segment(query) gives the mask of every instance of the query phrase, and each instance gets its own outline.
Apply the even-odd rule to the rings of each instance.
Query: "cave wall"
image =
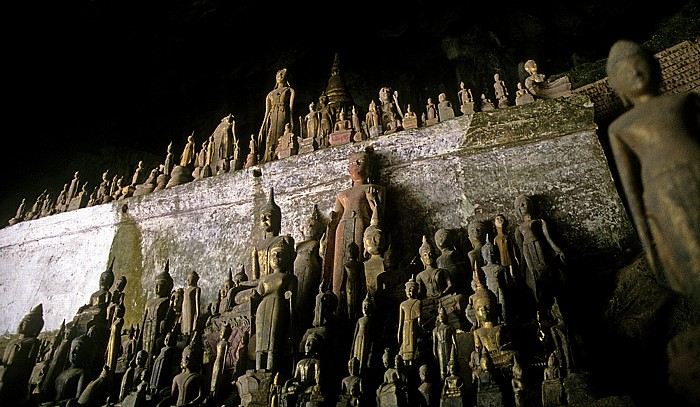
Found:
[[[224,174],[137,197],[20,223],[0,230],[0,305],[5,311],[0,319],[0,333],[13,332],[22,316],[40,301],[44,307],[45,330],[56,329],[64,318],[68,321],[98,287],[98,278],[113,256],[115,276],[127,275],[127,325],[138,321],[155,275],[161,272],[167,259],[176,288],[185,286],[185,275],[191,268],[199,272],[204,306],[212,300],[230,267],[235,271],[243,264],[248,267],[251,243],[257,236],[255,213],[267,200],[270,188],[274,188],[275,200],[282,210],[282,233],[301,238],[296,227],[308,216],[315,203],[327,220],[337,192],[350,186],[346,160],[351,153],[372,146],[379,162],[379,183],[387,187],[387,229],[404,266],[416,255],[424,234],[431,237],[439,227],[459,230],[464,251],[470,250],[466,238],[466,226],[471,219],[490,220],[498,213],[504,213],[512,226],[516,223],[513,201],[518,194],[530,195],[566,255],[573,273],[590,272],[636,253],[638,242],[618,194],[596,132],[593,104],[583,95],[458,117],[434,126],[410,130],[296,156],[244,170]]]

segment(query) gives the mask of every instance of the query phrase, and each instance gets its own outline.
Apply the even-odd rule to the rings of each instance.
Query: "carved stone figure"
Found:
[[[294,89],[290,87],[287,77],[287,68],[277,71],[276,76],[276,83],[274,89],[267,94],[265,102],[266,108],[263,122],[261,126],[258,138],[259,153],[263,153],[259,158],[260,163],[274,160],[274,153],[279,139],[284,132],[285,124],[289,123],[293,127],[292,113],[293,109],[295,93]]]
[[[358,370],[361,375],[365,373],[367,369],[372,368],[373,351],[376,338],[375,330],[376,328],[373,314],[374,306],[369,292],[362,303],[362,310],[363,314],[356,322],[351,349],[350,358],[358,360]]]
[[[299,318],[300,329],[305,329],[311,326],[311,322],[313,313],[315,296],[321,283],[322,265],[322,260],[320,256],[320,239],[323,232],[324,226],[316,205],[314,205],[310,215],[302,224],[300,228],[301,240],[296,246],[296,257],[294,263],[294,274],[298,280],[298,290],[295,307]]]
[[[278,358],[282,357],[290,330],[291,308],[292,302],[297,290],[297,278],[289,273],[294,261],[294,239],[286,235],[275,241],[269,249],[269,265],[270,273],[262,276],[256,289],[256,294],[262,298],[257,308],[255,321],[256,335],[255,353],[256,357],[256,369],[265,369],[269,371],[276,371],[278,364]]]
[[[503,108],[509,106],[508,96],[509,96],[507,88],[504,81],[500,77],[500,76],[497,72],[494,76],[494,86],[495,96],[498,104],[498,108]]]
[[[361,401],[363,397],[364,388],[363,387],[363,381],[360,375],[360,369],[359,371],[360,362],[354,357],[348,361],[348,368],[349,376],[346,376],[341,382],[341,393],[336,407],[349,407],[362,405]]]
[[[0,367],[0,396],[4,403],[22,403],[27,395],[29,380],[40,349],[41,342],[37,337],[44,325],[42,304],[39,304],[23,317],[17,328],[17,336],[9,341],[6,345]]]
[[[417,298],[419,286],[412,277],[405,285],[407,299],[400,304],[399,309],[399,326],[397,338],[400,347],[399,354],[408,366],[411,364],[417,356],[417,344],[421,328],[420,326],[421,320],[421,301]]]
[[[361,302],[365,297],[367,290],[363,263],[359,259],[359,249],[356,243],[350,241],[346,249],[346,259],[343,265],[343,271],[341,279],[341,295],[344,294],[345,304],[345,314],[347,318],[353,321],[358,319],[362,315],[361,306]]]
[[[398,92],[396,91],[391,94],[391,89],[387,87],[382,87],[379,92],[379,98],[380,102],[379,109],[381,116],[380,120],[385,135],[403,129],[401,119],[403,115],[400,109],[400,105],[398,101]]]
[[[523,86],[522,82],[518,82],[517,87],[515,102],[516,106],[522,105],[533,102],[534,98],[530,92]]]
[[[440,373],[441,380],[445,380],[448,375],[448,363],[452,354],[453,350],[456,346],[456,332],[454,328],[447,323],[447,314],[445,308],[441,306],[438,309],[437,323],[432,333],[433,355],[437,362]]]
[[[545,75],[538,73],[538,66],[534,60],[529,60],[525,62],[524,67],[530,76],[525,79],[524,87],[536,98],[543,99],[554,99],[560,97],[569,96],[571,93],[571,84],[568,77],[564,76],[552,81],[546,80]]]
[[[124,374],[122,378],[119,395],[119,399],[123,400],[133,391],[134,391],[141,381],[143,373],[148,373],[146,367],[149,358],[147,352],[143,350],[139,350],[131,362],[129,367]],[[145,387],[148,388],[148,379],[144,376],[146,382]]]
[[[460,111],[466,115],[474,113],[474,103],[473,96],[470,89],[466,89],[464,82],[460,82],[460,91],[459,89],[458,94],[460,105]]]
[[[515,239],[520,250],[521,264],[525,266],[526,272],[526,283],[531,290],[536,301],[540,302],[541,300],[550,301],[554,293],[554,288],[559,280],[557,273],[559,271],[546,250],[550,249],[563,264],[565,258],[563,252],[554,242],[550,236],[545,219],[537,219],[533,217],[533,206],[530,198],[524,195],[519,195],[515,200],[515,209],[522,219],[522,223],[515,229]]]
[[[420,257],[423,264],[424,268],[416,277],[418,287],[417,293],[417,298],[423,299],[425,298],[433,300],[454,292],[454,288],[451,281],[447,270],[436,268],[436,258],[434,250],[432,246],[428,241],[426,236],[423,236],[423,242],[419,250]]]
[[[491,111],[495,109],[496,108],[492,101],[488,98],[487,98],[485,94],[481,93],[481,111]]]
[[[328,246],[324,263],[324,274],[323,281],[332,283],[332,291],[340,298],[340,288],[342,283],[343,261],[345,257],[345,250],[349,242],[354,241],[360,249],[360,253],[364,253],[363,233],[369,224],[373,211],[378,211],[378,219],[382,218],[385,196],[385,190],[383,186],[370,182],[372,159],[370,152],[366,150],[350,155],[349,160],[349,171],[352,182],[351,187],[338,193],[334,209],[331,215],[331,222],[328,227]]]
[[[232,332],[232,328],[228,323],[224,323],[221,328],[220,335],[220,339],[216,347],[216,356],[212,370],[211,376],[210,395],[217,400],[221,395],[221,389],[225,386],[224,382],[228,376],[224,375],[226,368],[226,360],[230,345],[228,338],[229,338]]]
[[[437,268],[449,271],[450,280],[455,288],[456,292],[466,294],[468,285],[467,270],[469,269],[466,262],[460,252],[456,249],[455,236],[454,231],[450,229],[442,228],[436,231],[434,237],[436,245],[441,252],[440,256],[436,259]]]
[[[558,364],[558,360],[554,353],[551,353],[548,359],[548,362],[544,372],[544,380],[542,383],[542,403],[543,407],[550,407],[559,406],[564,403],[564,390],[561,378],[561,373]]]
[[[258,279],[270,273],[270,251],[271,247],[287,236],[280,236],[281,224],[281,210],[274,200],[274,191],[271,187],[267,203],[261,209],[259,215],[259,225],[263,233],[263,239],[253,247],[251,263],[252,279]]]
[[[197,329],[197,321],[199,316],[201,303],[201,288],[197,285],[200,277],[196,271],[190,271],[187,275],[187,282],[188,286],[184,291],[181,320],[181,333],[184,335],[189,335]]]
[[[608,130],[611,148],[631,217],[651,267],[663,271],[673,289],[700,302],[700,175],[700,140],[697,123],[700,117],[700,104],[697,94],[692,92],[659,96],[660,70],[658,61],[638,44],[621,39],[611,47],[606,67],[610,85],[625,105],[633,107],[613,121]]]
[[[166,263],[164,271],[156,276],[154,291],[155,297],[147,300],[143,316],[141,327],[141,336],[139,341],[142,345],[144,350],[153,357],[158,354],[160,350],[156,345],[157,338],[169,331],[170,323],[166,319],[168,313],[169,303],[169,297],[173,287],[173,280],[169,273],[169,259]],[[151,366],[150,362],[147,366]]]
[[[440,93],[438,96],[438,110],[439,118],[440,122],[456,117],[455,116],[453,108],[451,102],[447,100],[445,93]]]
[[[426,109],[427,114],[425,122],[425,125],[429,126],[435,124],[439,122],[439,118],[437,108],[435,104],[433,103],[432,98],[428,98],[427,100]]]

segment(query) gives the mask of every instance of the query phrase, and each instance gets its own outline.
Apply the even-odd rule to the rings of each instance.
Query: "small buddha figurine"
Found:
[[[349,242],[346,251],[346,259],[342,276],[341,289],[341,294],[344,294],[346,309],[344,310],[348,319],[355,321],[362,315],[361,302],[365,297],[367,290],[363,263],[359,259],[359,248],[355,242]]]
[[[361,405],[364,390],[363,387],[363,382],[359,370],[359,361],[353,357],[348,361],[348,368],[349,376],[346,376],[341,382],[341,392],[337,406],[337,407],[344,406],[350,407]]]
[[[108,267],[104,272],[100,274],[99,285],[99,289],[91,294],[89,304],[92,307],[96,307],[98,306],[106,308],[109,304],[111,299],[111,294],[109,290],[114,282],[114,275],[112,270],[114,262],[114,257]]]
[[[379,110],[381,117],[380,121],[385,135],[401,130],[403,128],[401,119],[403,115],[400,109],[400,105],[398,102],[398,92],[394,91],[392,95],[391,89],[387,87],[382,87],[379,92]]]
[[[458,91],[458,95],[460,103],[460,111],[466,115],[474,113],[474,105],[473,96],[470,89],[466,89],[464,82],[460,82],[460,90]]]
[[[445,380],[448,375],[448,367],[449,359],[456,346],[456,332],[454,328],[447,323],[447,313],[444,307],[440,306],[438,309],[438,313],[437,322],[432,332],[433,354],[438,363],[438,367],[440,371],[441,380]]]
[[[120,387],[119,398],[120,400],[124,400],[132,391],[134,391],[142,379],[142,374],[148,373],[146,366],[149,358],[147,352],[143,350],[139,350],[134,358],[130,363],[129,367],[123,375]],[[146,383],[146,389],[148,386],[148,380],[151,376],[150,375],[144,376]]]
[[[334,123],[333,132],[329,136],[329,141],[330,145],[338,145],[348,143],[352,140],[352,136],[353,130],[351,121],[347,119],[347,115],[343,107],[340,112],[338,120]]]
[[[183,349],[182,353],[180,366],[182,371],[173,378],[171,389],[170,398],[175,400],[175,406],[195,406],[204,401],[207,395],[205,388],[205,377],[199,373],[201,366],[200,356],[192,343]]]
[[[188,137],[187,142],[185,146],[181,155],[180,162],[180,166],[185,167],[189,167],[193,162],[195,158],[195,149],[196,147],[194,139],[194,132]]]
[[[225,323],[221,326],[220,339],[216,347],[216,356],[211,376],[210,394],[212,398],[217,399],[221,396],[221,390],[224,385],[225,377],[227,355],[230,347],[229,338],[232,332],[231,324]]]
[[[493,243],[496,247],[498,254],[499,264],[508,270],[508,279],[513,283],[515,279],[514,262],[516,258],[513,249],[513,244],[509,236],[506,234],[505,229],[507,223],[504,215],[499,214],[494,217],[494,225],[497,233]]]
[[[271,187],[267,203],[261,209],[259,215],[259,226],[263,233],[263,238],[252,248],[252,279],[258,279],[270,273],[270,259],[269,254],[270,248],[285,237],[280,236],[281,224],[281,210],[274,200],[274,191]]]
[[[379,113],[378,115],[376,103],[372,100],[369,106],[368,111],[366,115],[366,123],[369,130],[369,137],[375,137],[382,133],[382,128]]]
[[[5,347],[0,366],[0,396],[4,402],[11,404],[23,402],[27,394],[29,380],[40,350],[41,342],[37,337],[44,325],[42,304],[39,304],[23,317],[17,328],[17,336],[9,341]]]
[[[496,108],[492,101],[486,97],[486,95],[482,93],[481,96],[481,111],[490,111],[495,109]]]
[[[426,125],[427,126],[435,124],[439,122],[439,118],[437,108],[433,102],[431,97],[427,99],[426,110],[427,114],[426,116],[426,120],[424,121]]]
[[[143,349],[152,357],[161,350],[155,345],[157,338],[169,331],[170,321],[165,321],[168,315],[169,303],[169,296],[173,287],[173,280],[169,273],[169,259],[166,263],[164,271],[156,276],[154,291],[155,297],[147,300],[141,326],[141,336],[140,341],[143,345]],[[148,366],[152,366],[149,362]]]
[[[538,72],[538,66],[534,60],[529,60],[525,62],[524,67],[527,72],[530,76],[525,79],[525,87],[536,99],[554,99],[560,97],[569,96],[571,93],[571,84],[568,77],[564,76],[552,81],[548,81],[543,74]]]
[[[448,369],[449,375],[445,378],[442,393],[440,406],[443,407],[462,406],[463,404],[462,398],[463,394],[464,380],[458,375],[457,362],[453,355],[448,364]]]
[[[304,118],[305,128],[306,131],[302,135],[304,139],[315,139],[319,132],[320,119],[320,115],[318,111],[316,111],[315,103],[311,102],[309,105],[309,111]]]
[[[296,244],[296,257],[294,261],[294,274],[298,280],[298,293],[295,308],[301,320],[299,321],[300,329],[305,329],[311,326],[315,296],[318,291],[318,287],[321,281],[322,271],[322,260],[320,256],[320,239],[324,229],[324,225],[318,210],[317,205],[314,205],[310,215],[302,224],[299,231],[301,235],[301,241]]]
[[[508,96],[509,96],[507,88],[504,81],[500,77],[500,76],[497,72],[494,76],[494,86],[495,96],[498,104],[498,108],[503,108],[509,106]]]
[[[296,155],[299,147],[297,137],[293,132],[291,123],[285,123],[284,131],[280,137],[277,145],[275,148],[275,157],[278,159],[283,159],[293,155]]]
[[[408,104],[406,113],[404,114],[403,123],[403,128],[406,129],[417,128],[418,126],[418,119],[416,113],[411,110],[411,106],[412,105]]]
[[[418,287],[417,298],[437,299],[453,292],[454,288],[449,277],[449,272],[444,269],[436,268],[436,258],[434,250],[432,246],[428,241],[426,236],[423,236],[423,242],[419,250],[420,257],[425,269],[416,276]]]
[[[164,346],[160,351],[159,355],[154,359],[151,375],[149,387],[151,393],[159,393],[164,390],[169,388],[172,383],[172,379],[178,372],[178,365],[181,355],[181,351],[177,347],[177,333],[173,332],[168,332],[165,337]]]
[[[112,321],[117,307],[124,301],[124,291],[126,287],[127,282],[127,278],[124,276],[120,276],[116,281],[114,287],[111,292],[111,297],[109,305],[107,307],[107,321]]]
[[[365,373],[367,369],[372,368],[372,363],[374,347],[376,340],[375,330],[374,307],[372,298],[368,292],[362,304],[362,309],[363,315],[356,321],[351,350],[351,359],[356,359],[358,363],[357,369],[361,375]]]
[[[517,87],[515,102],[516,106],[518,106],[533,102],[534,98],[530,92],[523,86],[522,82],[518,82]]]
[[[77,399],[81,394],[90,381],[92,377],[90,370],[92,363],[92,354],[95,350],[95,345],[86,335],[82,335],[75,338],[71,343],[69,354],[69,359],[70,367],[62,372],[56,379],[55,386],[55,402],[71,399]]]
[[[329,104],[329,97],[325,94],[320,94],[317,105],[317,109],[320,119],[318,139],[317,143],[319,148],[323,148],[328,147],[328,136],[333,130],[333,124],[335,115],[335,111]]]
[[[405,290],[407,299],[400,304],[399,309],[399,325],[397,339],[400,346],[399,353],[404,361],[410,366],[417,356],[417,344],[421,328],[420,326],[421,314],[421,300],[417,299],[419,284],[412,278],[405,284],[406,290]]]
[[[321,337],[314,333],[306,337],[304,346],[306,357],[297,362],[294,370],[293,377],[289,380],[285,384],[282,394],[282,399],[293,400],[297,406],[302,406],[311,401],[323,401],[323,392],[321,388],[321,361],[318,354]],[[286,405],[291,405],[288,401]]]
[[[353,105],[351,112],[352,112],[351,117],[353,132],[353,141],[358,142],[367,139],[367,136],[364,131],[362,124],[358,115],[356,107]]]
[[[450,229],[442,228],[436,231],[434,237],[436,245],[441,252],[440,256],[436,258],[436,264],[439,269],[446,269],[449,273],[450,279],[455,287],[456,292],[466,294],[467,290],[467,274],[468,266],[461,253],[456,248],[454,231]]]
[[[564,390],[561,378],[561,373],[556,355],[552,352],[549,356],[547,366],[544,371],[544,380],[542,383],[542,403],[543,407],[550,407],[559,406],[564,403]]]
[[[525,387],[525,383],[522,376],[523,374],[522,366],[518,362],[516,358],[513,365],[512,372],[512,376],[511,383],[514,395],[515,407],[525,407],[525,395],[526,391]]]
[[[258,156],[257,147],[254,135],[252,135],[249,144],[249,153],[246,158],[243,168],[247,169],[258,164],[257,154]]]
[[[467,224],[468,237],[473,249],[467,253],[469,261],[469,268],[470,270],[474,268],[475,264],[480,267],[484,265],[483,259],[481,253],[481,248],[485,242],[486,226],[483,221],[473,220]]]
[[[351,121],[347,119],[347,114],[344,109],[341,109],[341,110],[339,114],[339,118],[335,123],[333,128],[333,132],[344,132],[350,130],[352,130],[352,125]]]
[[[377,291],[379,287],[379,283],[380,277],[385,271],[383,255],[385,248],[385,240],[384,233],[380,226],[377,211],[373,211],[369,226],[365,230],[363,234],[363,240],[365,255],[370,255],[364,262],[364,273],[366,280],[366,287],[367,291],[372,297],[376,297]]]
[[[199,315],[201,303],[201,288],[197,286],[199,279],[199,274],[193,270],[187,273],[187,281],[188,287],[184,290],[181,319],[181,333],[184,335],[189,335],[197,329],[197,322]]]
[[[494,293],[500,306],[502,316],[505,320],[508,309],[506,301],[507,298],[506,291],[508,285],[506,280],[507,274],[506,269],[502,266],[493,262],[493,261],[496,256],[495,247],[488,239],[488,234],[485,242],[481,249],[482,257],[485,263],[481,269],[483,270],[485,277],[487,288]]]
[[[121,400],[123,400],[120,407],[142,407],[147,406],[148,380],[148,371],[144,370],[136,379],[138,383],[134,388],[134,390],[124,396]]]
[[[269,272],[262,276],[255,291],[255,297],[261,299],[255,312],[256,339],[255,344],[256,370],[265,369],[269,371],[276,371],[285,346],[293,310],[291,306],[297,291],[297,278],[290,273],[294,258],[294,239],[289,236],[282,236],[273,243],[268,249],[269,263]]]
[[[385,348],[382,358],[383,363],[386,370],[383,377],[383,381],[376,391],[377,395],[377,406],[382,407],[401,406],[405,406],[408,404],[407,399],[407,395],[404,388],[405,384],[402,382],[400,374],[394,365],[394,359],[391,355],[389,348]]]
[[[432,407],[436,405],[436,398],[435,390],[433,384],[430,380],[429,369],[428,365],[424,364],[419,367],[419,374],[420,384],[418,388],[418,393],[420,394],[420,398],[417,404],[421,407]]]
[[[124,320],[125,308],[123,302],[123,296],[120,304],[116,307],[114,315],[111,323],[110,332],[106,353],[106,366],[110,372],[114,373],[117,365],[117,360],[122,350],[121,346],[122,342],[121,332],[124,324]]]
[[[441,122],[448,120],[455,117],[454,111],[451,102],[447,100],[445,92],[438,95],[438,111],[440,123]]]
[[[515,230],[515,240],[520,250],[521,258],[520,264],[525,266],[525,281],[537,302],[543,301],[545,308],[553,298],[559,278],[559,271],[555,259],[564,264],[565,257],[563,252],[555,243],[549,233],[546,220],[534,218],[533,204],[528,196],[520,195],[515,198],[514,208],[521,217],[522,221]],[[555,258],[550,257],[546,249],[552,250]]]
[[[22,219],[23,221],[25,216],[26,198],[23,198],[16,212],[15,216],[8,221],[8,225],[13,225],[22,221]]]

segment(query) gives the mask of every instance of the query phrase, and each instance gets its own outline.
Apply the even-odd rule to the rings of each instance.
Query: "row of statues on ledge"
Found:
[[[547,221],[536,216],[531,198],[520,194],[513,203],[521,222],[511,230],[504,215],[496,215],[492,221],[474,220],[467,226],[468,248],[461,248],[456,230],[441,228],[430,238],[425,235],[412,262],[399,266],[386,215],[386,188],[372,179],[375,155],[370,149],[350,155],[348,163],[352,186],[339,192],[327,225],[314,205],[299,242],[281,232],[281,210],[274,200],[273,189],[257,216],[261,237],[251,243],[249,260],[234,273],[231,268],[213,300],[204,306],[197,270],[186,271],[186,287],[174,289],[169,260],[154,280],[153,290],[146,303],[140,325],[124,327],[127,278],[114,279],[114,258],[100,277],[99,288],[50,341],[37,339],[43,325],[40,305],[19,323],[18,336],[7,346],[0,369],[0,398],[34,406],[371,406],[496,406],[559,405],[592,400],[594,396],[576,352],[581,352],[566,318],[566,268],[562,249],[553,241]]]
[[[398,92],[386,87],[380,88],[378,104],[373,99],[363,120],[345,86],[340,70],[339,60],[336,54],[327,90],[319,97],[317,104],[311,101],[307,115],[299,116],[297,129],[293,117],[295,91],[288,82],[286,68],[277,71],[275,88],[266,95],[264,120],[257,136],[251,134],[246,155],[236,134],[234,116],[230,114],[223,118],[213,133],[197,148],[193,134],[189,136],[179,160],[174,156],[172,142],[168,146],[164,162],[148,172],[141,160],[128,178],[116,174],[110,179],[108,170],[103,173],[101,183],[90,191],[86,183],[81,183],[79,172],[75,172],[73,179],[63,187],[54,200],[45,189],[31,206],[23,199],[9,225],[58,213],[146,194],[192,181],[251,167],[263,163],[336,145],[344,144],[406,129],[428,126],[454,118],[454,108],[444,93],[439,94],[437,106],[430,97],[420,118],[408,104],[404,113],[398,99]],[[535,60],[528,60],[524,66],[529,75],[523,84],[519,82],[514,101],[517,106],[539,99],[551,99],[569,95],[572,87],[566,76],[550,82],[539,72]],[[495,73],[494,78],[495,104],[482,93],[478,104],[482,112],[511,106],[510,95],[504,81]],[[462,81],[458,92],[459,110],[466,115],[473,114],[478,108],[471,91]]]

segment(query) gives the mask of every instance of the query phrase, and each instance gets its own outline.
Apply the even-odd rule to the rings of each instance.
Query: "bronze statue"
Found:
[[[252,254],[252,279],[258,279],[270,273],[270,251],[271,247],[287,236],[280,236],[281,224],[281,210],[274,200],[274,191],[271,187],[267,203],[261,208],[259,216],[259,224],[263,234],[263,238],[258,244],[253,247]]]
[[[27,395],[29,380],[40,349],[41,342],[37,337],[44,325],[42,304],[39,304],[23,317],[18,326],[16,337],[7,342],[0,366],[0,396],[3,401],[10,404],[23,402]]]
[[[372,298],[368,292],[362,304],[362,309],[363,315],[356,321],[350,356],[358,361],[358,367],[359,374],[364,375],[368,369],[373,368],[372,364],[373,354],[376,337],[375,331],[376,327],[375,319],[373,315],[374,309]]]
[[[338,193],[334,209],[331,216],[331,222],[328,227],[328,247],[324,264],[324,271],[323,282],[332,283],[332,290],[339,298],[342,280],[343,264],[347,244],[353,240],[358,246],[360,253],[364,253],[363,234],[369,224],[373,211],[378,211],[377,216],[381,220],[384,209],[385,193],[384,187],[370,182],[372,171],[372,156],[370,151],[365,150],[354,154],[349,157],[349,171],[352,182],[351,187]]]
[[[558,270],[545,249],[551,249],[556,257],[563,263],[565,258],[564,253],[554,242],[550,236],[546,220],[533,218],[533,205],[529,197],[520,194],[515,200],[515,209],[522,219],[522,223],[515,229],[515,239],[520,250],[521,264],[525,266],[526,276],[526,283],[531,290],[537,303],[541,300],[550,301],[554,292],[554,286],[559,279],[556,273]]]
[[[494,86],[495,96],[498,104],[498,108],[503,108],[509,106],[508,96],[509,96],[507,88],[504,81],[500,77],[500,76],[497,72],[494,76]]]
[[[571,93],[571,84],[568,77],[564,76],[552,81],[548,81],[543,74],[538,73],[538,66],[534,60],[529,60],[525,62],[524,67],[527,72],[530,76],[525,79],[524,87],[536,98],[543,99],[554,99],[560,97],[569,96]]]
[[[323,232],[324,226],[316,205],[314,205],[310,216],[302,224],[300,228],[300,232],[302,239],[296,246],[296,257],[294,263],[294,274],[298,280],[298,292],[296,300],[295,308],[299,317],[299,324],[301,329],[307,329],[311,324],[314,306],[314,299],[321,281],[322,267],[322,260],[320,256],[320,239]]]
[[[412,277],[405,285],[407,299],[400,304],[399,309],[399,325],[397,339],[400,346],[399,353],[404,361],[410,365],[416,357],[417,344],[421,328],[420,326],[421,320],[421,301],[417,298],[419,286]]]
[[[256,369],[265,369],[269,371],[277,371],[278,358],[282,357],[288,341],[288,336],[291,331],[290,322],[292,315],[292,302],[297,290],[297,278],[289,273],[294,260],[294,240],[289,236],[282,236],[273,243],[269,250],[269,265],[270,273],[262,276],[256,289],[256,294],[262,298],[257,308],[255,321],[256,335],[255,353],[256,357]]]
[[[143,348],[153,359],[160,351],[156,343],[157,338],[169,331],[170,325],[166,318],[168,313],[169,303],[169,299],[173,286],[173,280],[169,273],[169,259],[166,264],[163,272],[156,276],[154,290],[155,298],[149,299],[146,303],[141,326],[141,336],[139,340]],[[151,363],[147,364],[150,368]]]
[[[279,139],[284,132],[285,124],[289,123],[293,127],[292,113],[293,109],[295,93],[294,89],[290,87],[287,77],[287,68],[277,71],[276,76],[276,83],[274,89],[267,94],[265,102],[265,112],[264,119],[259,132],[257,144],[259,147],[259,153],[263,153],[257,161],[261,162],[273,161],[274,157],[274,153]]]
[[[181,325],[181,333],[184,335],[189,335],[197,329],[197,321],[199,316],[201,303],[201,289],[197,284],[199,280],[199,274],[195,271],[190,271],[187,275],[187,282],[188,286],[184,291],[184,297],[182,306]]]
[[[342,297],[345,301],[345,314],[350,321],[355,321],[362,315],[361,302],[365,297],[367,290],[363,263],[359,259],[359,248],[355,242],[351,242],[347,244],[346,253],[346,259],[343,265],[343,271],[341,279],[341,293]]]
[[[454,289],[447,270],[436,268],[436,258],[434,248],[428,241],[424,234],[422,246],[419,249],[420,258],[423,264],[424,268],[416,277],[418,288],[416,295],[421,299],[436,299],[452,293]]]
[[[454,328],[447,323],[447,313],[444,307],[440,306],[438,309],[438,313],[437,322],[432,332],[433,354],[438,363],[438,367],[440,372],[441,380],[445,380],[448,375],[448,363],[452,354],[453,350],[456,346],[456,332]]]
[[[659,62],[638,44],[621,39],[611,47],[606,67],[610,85],[626,106],[632,107],[612,123],[608,130],[611,148],[630,214],[651,267],[664,272],[672,288],[676,291],[700,301],[700,175],[700,137],[697,123],[700,117],[700,104],[697,93],[690,92],[673,95],[658,95],[661,81]]]

